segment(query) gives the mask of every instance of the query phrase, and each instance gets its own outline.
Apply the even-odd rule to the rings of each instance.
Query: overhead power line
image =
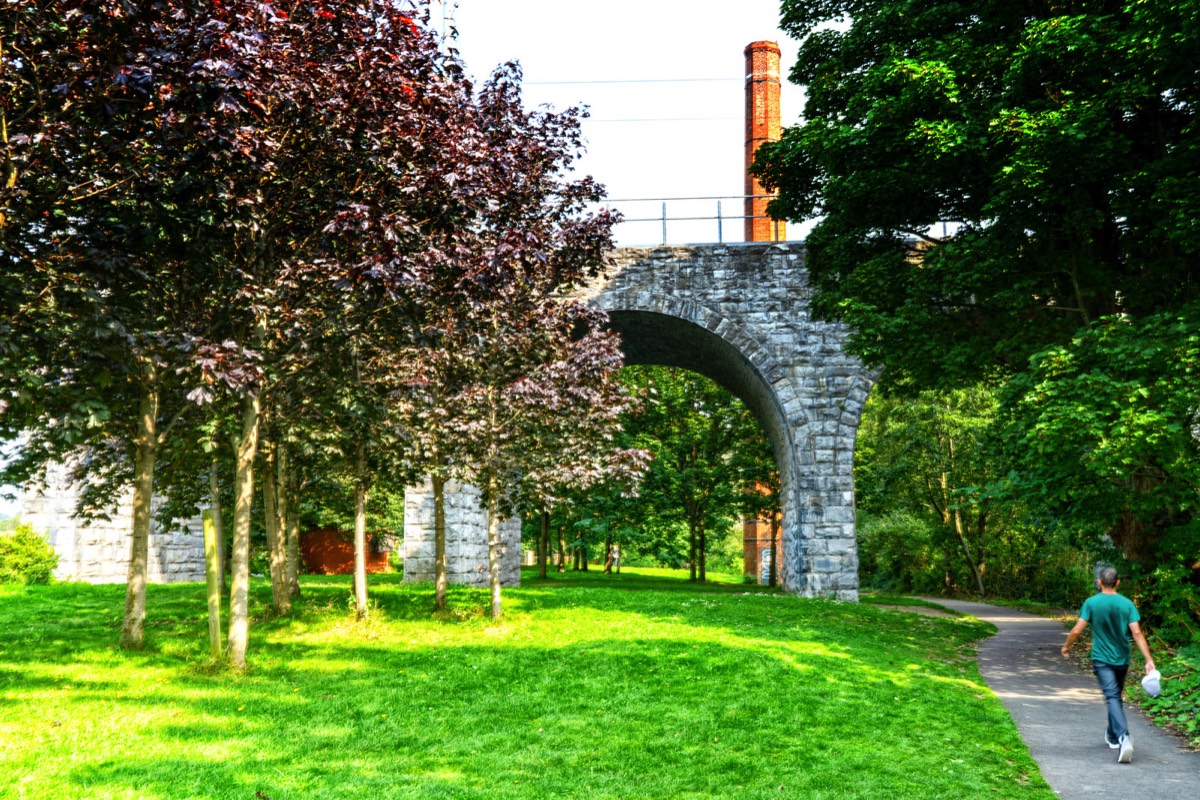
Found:
[[[612,79],[590,80],[560,81],[524,81],[525,85],[584,85],[609,84],[673,83],[706,82],[742,82],[745,78],[654,78],[650,79]]]
[[[682,117],[660,118],[589,118],[587,122],[618,123],[637,123],[680,122],[711,121],[727,121],[740,119],[737,117],[727,117]]]

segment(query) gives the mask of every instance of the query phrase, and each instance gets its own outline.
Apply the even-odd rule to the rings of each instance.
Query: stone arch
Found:
[[[618,249],[611,254],[608,268],[575,289],[570,298],[608,310],[613,328],[622,334],[628,362],[680,366],[709,376],[739,396],[759,419],[771,441],[780,470],[784,521],[780,574],[785,590],[805,596],[857,600],[858,588],[853,477],[853,453],[859,417],[874,378],[844,347],[849,332],[844,326],[812,319],[808,303],[811,295],[801,243],[750,243]],[[406,497],[405,580],[427,578],[418,566],[431,562],[431,516],[422,499],[427,490],[413,489]],[[476,521],[463,519],[454,535],[461,543],[484,542],[486,530]],[[460,560],[464,576],[473,568],[466,554]]]
[[[600,294],[592,302],[609,313],[610,327],[621,335],[627,363],[681,367],[707,376],[742,400],[762,425],[773,450],[780,475],[783,518],[782,532],[784,560],[780,562],[780,582],[787,591],[805,593],[804,566],[811,555],[805,545],[815,539],[801,489],[810,483],[803,478],[814,472],[815,458],[807,408],[795,392],[788,369],[773,356],[767,346],[735,322],[700,303],[633,290]]]

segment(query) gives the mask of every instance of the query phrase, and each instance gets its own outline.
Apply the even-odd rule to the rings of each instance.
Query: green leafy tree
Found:
[[[1194,624],[1200,606],[1200,365],[1200,314],[1155,314],[1142,321],[1108,317],[1082,332],[1072,343],[1045,351],[1035,359],[1029,373],[1012,382],[1005,406],[1001,441],[1015,469],[1005,488],[1013,495],[1034,501],[1077,545],[1097,553],[1112,547],[1143,581],[1138,588],[1176,635],[1194,638],[1199,632]]]
[[[1200,82],[1192,63],[1200,37],[1197,0],[1123,0],[1060,4],[886,0],[813,3],[785,0],[782,25],[802,42],[792,79],[808,88],[803,120],[761,152],[755,171],[780,193],[773,212],[796,220],[822,215],[807,244],[816,313],[850,323],[853,347],[868,363],[885,366],[884,382],[910,392],[1017,378],[1006,414],[1031,441],[1012,485],[1030,491],[1028,515],[1045,535],[1087,524],[1098,526],[1145,575],[1166,575],[1154,591],[1173,592],[1194,578],[1158,545],[1170,531],[1187,530],[1197,489],[1177,491],[1154,471],[1185,461],[1193,452],[1194,405],[1168,402],[1129,425],[1112,423],[1113,382],[1134,398],[1174,379],[1169,360],[1129,373],[1115,355],[1162,351],[1154,326],[1196,317],[1191,309],[1200,295],[1200,185],[1190,177],[1200,172]],[[1083,476],[1096,477],[1102,463],[1105,477],[1090,495],[1096,506],[1072,505],[1070,520],[1047,497],[1081,489]],[[1103,377],[1052,370],[1053,363],[1111,346],[1110,358],[1091,359]],[[1061,408],[1077,425],[1053,424],[1030,409],[1071,397]],[[1097,392],[1079,391],[1087,380],[1097,380]],[[1092,460],[1111,451],[1121,457]]]
[[[628,367],[625,372],[633,387],[646,397],[643,409],[628,418],[625,427],[633,442],[652,453],[651,468],[640,485],[636,505],[642,509],[642,520],[651,536],[637,546],[642,552],[675,548],[677,525],[686,530],[686,555],[692,580],[706,581],[710,536],[724,534],[740,517],[755,477],[743,468],[749,459],[741,454],[746,447],[762,451],[764,443],[758,424],[747,408],[723,388],[700,375],[676,368],[650,367]]]
[[[1196,0],[1126,0],[1069,4],[879,0],[816,3],[784,0],[782,26],[802,42],[791,79],[807,88],[803,120],[761,151],[755,172],[781,193],[772,212],[795,220],[823,215],[806,243],[815,309],[851,323],[853,347],[871,363],[887,365],[886,381],[948,386],[999,370],[1020,372],[1033,352],[1069,341],[1075,331],[1107,314],[1142,316],[1187,304],[1200,294],[1200,187],[1191,177],[1200,170],[1199,83],[1193,65],[1199,37]]]

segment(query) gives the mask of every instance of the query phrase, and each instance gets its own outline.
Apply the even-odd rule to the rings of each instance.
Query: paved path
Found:
[[[1020,733],[1050,786],[1061,798],[1094,800],[1103,796],[1125,800],[1197,800],[1200,796],[1200,754],[1184,750],[1179,739],[1161,731],[1127,704],[1126,711],[1134,747],[1133,764],[1116,764],[1116,753],[1102,741],[1107,719],[1103,700],[1093,675],[1079,670],[1059,654],[1066,634],[1062,623],[1011,609],[976,603],[926,598],[930,601],[996,625],[999,632],[979,645],[979,665],[981,674],[1012,715]]]

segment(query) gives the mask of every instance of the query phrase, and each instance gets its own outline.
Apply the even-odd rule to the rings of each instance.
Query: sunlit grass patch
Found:
[[[621,575],[565,573],[542,582],[527,570],[523,588],[505,591],[507,618],[497,623],[485,616],[487,592],[454,587],[448,616],[433,618],[431,587],[406,585],[393,576],[372,577],[373,619],[364,625],[353,622],[348,579],[312,576],[304,581],[304,597],[292,616],[262,621],[251,630],[251,669],[244,676],[208,670],[202,586],[151,587],[147,650],[132,655],[115,650],[123,587],[60,586],[5,589],[0,598],[0,625],[16,635],[0,638],[0,796],[116,798],[389,798],[696,797],[927,798],[1051,797],[1004,711],[965,657],[989,628],[977,621],[900,615],[859,604],[804,600],[737,583],[692,587],[677,574],[624,569]],[[270,588],[254,585],[254,608],[263,618]]]

